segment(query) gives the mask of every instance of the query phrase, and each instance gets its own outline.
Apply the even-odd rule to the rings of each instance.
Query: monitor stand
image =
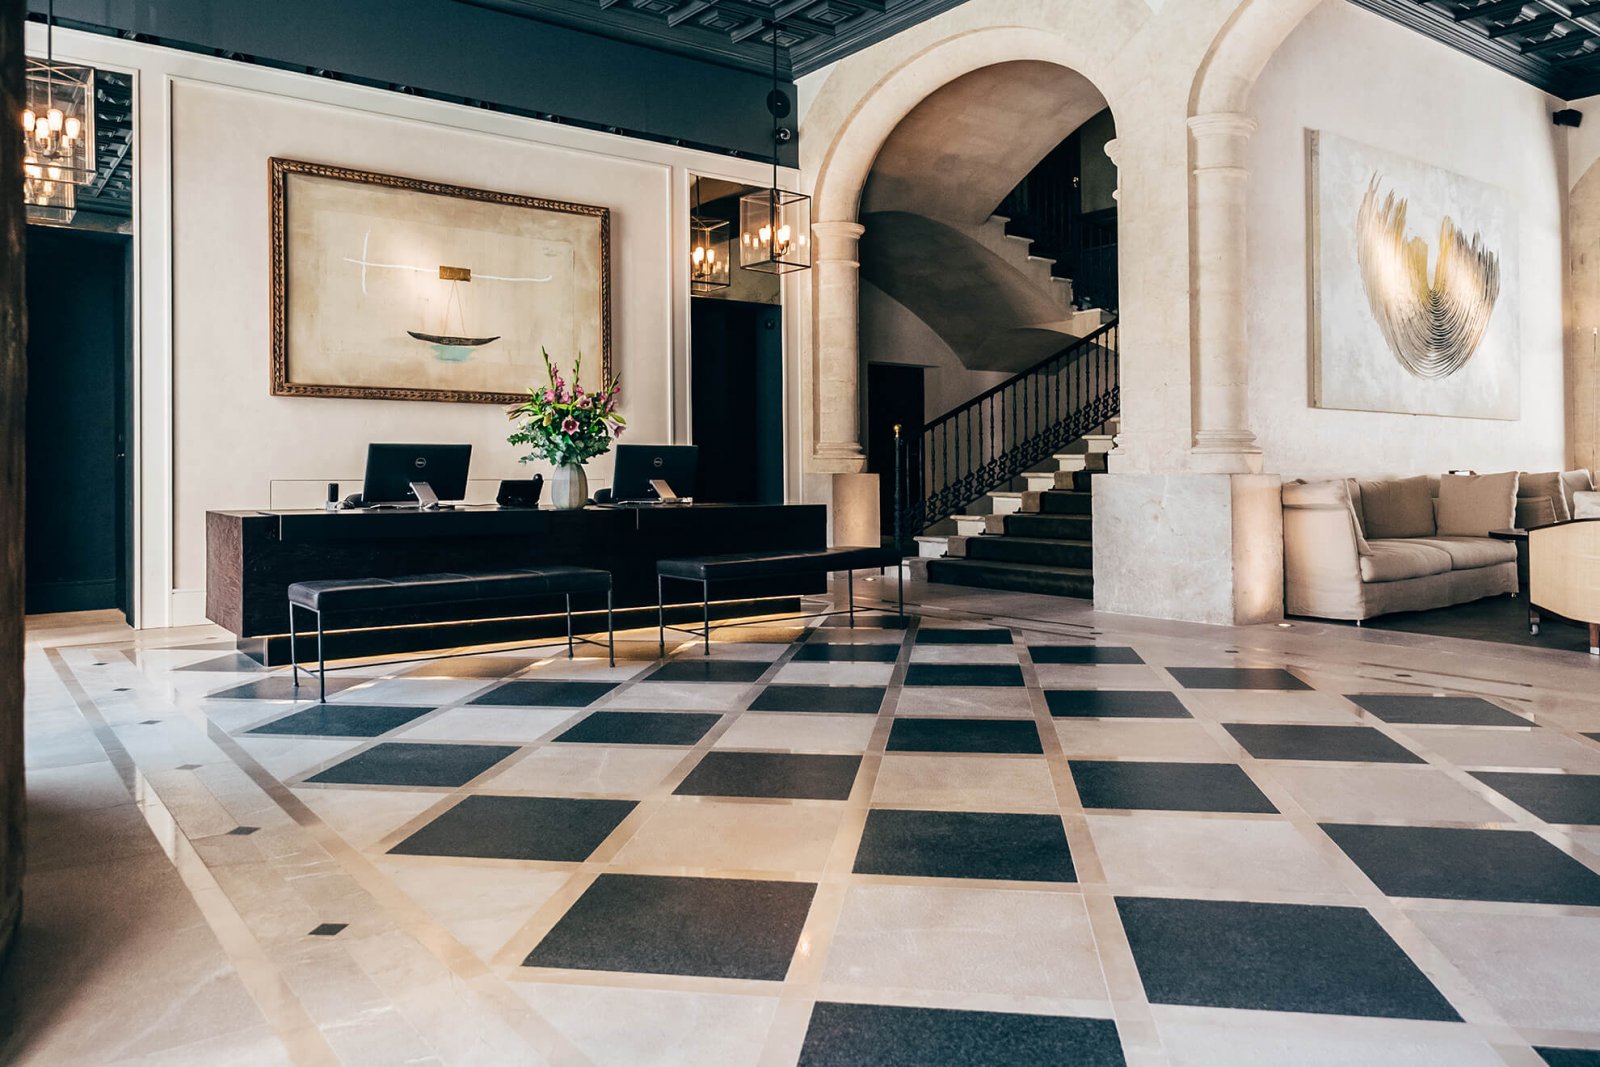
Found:
[[[427,481],[411,481],[409,486],[417,499],[419,510],[440,510],[441,506],[439,499]]]

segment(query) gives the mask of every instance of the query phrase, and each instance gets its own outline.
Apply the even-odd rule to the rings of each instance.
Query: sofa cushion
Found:
[[[1398,581],[1445,573],[1452,569],[1452,557],[1443,547],[1418,540],[1392,539],[1373,539],[1368,542],[1372,554],[1360,557],[1360,570],[1363,583],[1372,583]]]
[[[1573,503],[1573,517],[1577,519],[1600,518],[1600,492],[1587,491],[1575,493]]]
[[[1514,471],[1487,475],[1445,475],[1441,480],[1439,495],[1437,533],[1443,536],[1484,537],[1491,531],[1511,528],[1515,521],[1516,500],[1519,475]]]
[[[1516,504],[1515,527],[1524,530],[1557,522],[1555,501],[1561,499],[1559,495],[1555,498],[1518,496]]]
[[[1519,480],[1517,494],[1519,510],[1525,500],[1548,499],[1552,507],[1553,517],[1544,521],[1566,521],[1570,516],[1570,505],[1563,488],[1561,472],[1521,473]],[[1518,528],[1527,528],[1519,519]]]
[[[1386,539],[1431,536],[1436,532],[1429,483],[1426,475],[1402,479],[1363,481],[1359,483],[1365,536],[1369,539]]]
[[[1284,483],[1282,494],[1283,504],[1287,509],[1343,511],[1349,516],[1354,540],[1358,554],[1364,556],[1371,554],[1371,550],[1362,532],[1361,524],[1351,491],[1355,483],[1351,480],[1329,480],[1310,482],[1300,479]]]
[[[1580,492],[1593,492],[1595,488],[1592,477],[1587,469],[1570,470],[1559,475],[1567,508],[1570,516],[1576,517],[1574,494]]]
[[[1410,543],[1436,548],[1445,552],[1450,558],[1453,570],[1465,570],[1517,561],[1517,552],[1514,543],[1491,538],[1441,536],[1428,539],[1418,539]]]

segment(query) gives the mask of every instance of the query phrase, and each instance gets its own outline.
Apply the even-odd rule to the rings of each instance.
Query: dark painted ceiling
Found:
[[[1568,2],[1564,0],[1351,0],[1355,4],[1403,24],[1567,101],[1600,93],[1600,2]]]
[[[772,62],[772,33],[767,24],[777,22],[781,27],[778,37],[780,75],[786,79],[804,75],[966,1],[960,0],[455,0],[459,3],[492,9],[670,51],[741,70],[768,72]]]

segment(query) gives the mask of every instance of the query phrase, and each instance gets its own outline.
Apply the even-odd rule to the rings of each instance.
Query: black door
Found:
[[[894,529],[895,426],[900,425],[907,440],[907,482],[903,489],[908,501],[920,491],[920,466],[914,459],[914,450],[924,423],[924,367],[896,364],[870,363],[868,367],[867,386],[868,412],[868,471],[879,475],[881,529],[885,537],[891,537]]]
[[[26,458],[26,611],[36,613],[119,608],[131,619],[131,482],[128,459],[131,359],[129,310],[131,241],[125,236],[29,226],[27,241],[28,378]]]
[[[700,467],[696,499],[716,502],[783,503],[783,398],[781,307],[772,305],[704,298],[691,301],[693,429]]]

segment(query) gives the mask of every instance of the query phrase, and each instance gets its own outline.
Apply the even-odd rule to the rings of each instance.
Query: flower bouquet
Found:
[[[613,439],[621,437],[626,421],[616,410],[621,386],[617,379],[602,383],[599,391],[589,392],[576,382],[581,372],[581,353],[573,365],[573,383],[569,386],[545,350],[541,349],[548,375],[548,386],[530,388],[528,400],[507,410],[509,418],[518,423],[507,442],[530,449],[521,462],[542,459],[554,465],[550,501],[556,509],[582,508],[588,499],[587,482],[582,464],[609,451]]]

